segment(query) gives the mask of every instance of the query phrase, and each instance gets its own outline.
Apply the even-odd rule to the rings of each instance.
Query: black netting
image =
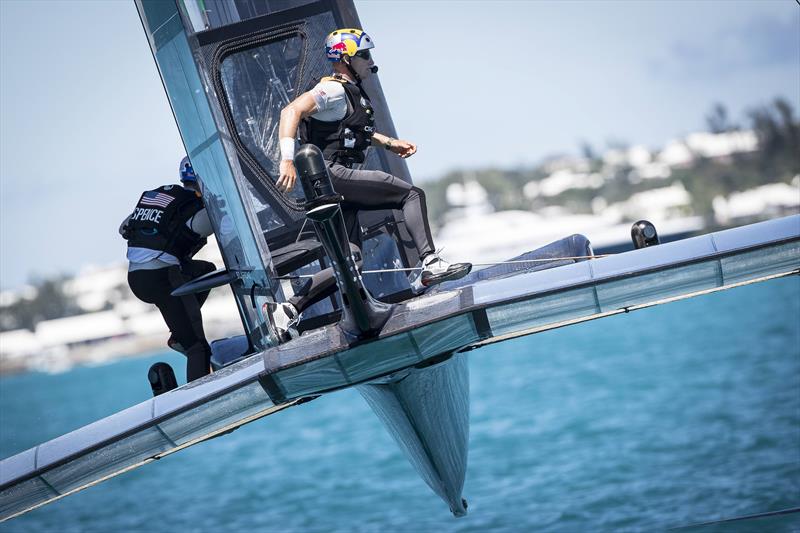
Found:
[[[222,61],[220,72],[228,106],[240,140],[262,169],[273,179],[278,175],[278,165],[280,158],[278,138],[278,128],[281,110],[297,96],[298,77],[304,38],[299,33],[281,40],[258,46],[231,54]],[[302,191],[299,186],[288,195],[296,201],[303,201]]]
[[[275,188],[280,158],[278,127],[282,108],[313,85],[316,80],[331,73],[331,67],[322,49],[325,37],[337,24],[333,12],[314,8],[295,21],[284,16],[280,25],[266,28],[258,25],[255,17],[266,13],[265,2],[235,3],[241,21],[245,18],[245,4],[262,10],[247,11],[248,22],[217,28],[212,39],[209,32],[198,39],[198,56],[219,102],[215,113],[224,122],[230,137],[225,139],[236,148],[237,165],[233,165],[237,180],[244,184],[245,202],[252,211],[271,250],[294,242],[305,218],[302,189],[299,184],[287,195]],[[364,241],[365,265],[376,267],[396,266],[405,263],[408,252],[400,257],[391,237],[384,231]],[[381,279],[379,286],[369,288],[383,294],[390,294],[406,289],[409,283],[402,274],[390,274]],[[369,149],[364,167],[389,171],[385,161],[377,150]],[[387,218],[394,219],[394,213],[390,212],[364,212],[361,218],[362,226],[367,227]],[[373,99],[380,100],[383,94],[378,90],[370,93]]]

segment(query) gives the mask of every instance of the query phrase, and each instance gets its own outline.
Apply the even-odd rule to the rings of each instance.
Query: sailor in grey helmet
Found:
[[[186,156],[180,163],[179,176],[182,185],[170,184],[142,193],[133,212],[121,224],[119,232],[128,242],[127,257],[129,261],[128,281],[134,295],[144,302],[154,304],[160,311],[171,333],[167,345],[187,356],[187,383],[210,373],[210,348],[205,337],[200,309],[208,295],[208,291],[177,297],[169,294],[175,289],[187,282],[215,270],[215,264],[191,258],[206,244],[206,237],[214,233],[200,193],[200,184],[189,160]]]
[[[417,146],[412,142],[392,138],[375,131],[374,114],[367,94],[360,83],[378,70],[369,52],[375,46],[370,36],[358,29],[340,29],[328,34],[325,45],[327,57],[332,63],[334,73],[294,100],[282,110],[279,128],[281,154],[279,188],[288,192],[295,186],[296,172],[294,164],[295,140],[300,129],[301,142],[314,144],[321,149],[326,160],[335,190],[344,197],[343,212],[351,243],[361,247],[361,237],[357,216],[358,210],[391,209],[403,210],[405,222],[417,248],[422,262],[422,284],[427,286],[464,277],[471,269],[470,263],[450,264],[436,253],[429,225],[424,191],[386,172],[353,168],[357,164],[364,161],[366,149],[371,145],[381,147],[405,159],[417,153]],[[289,310],[289,314],[296,318],[295,310]]]

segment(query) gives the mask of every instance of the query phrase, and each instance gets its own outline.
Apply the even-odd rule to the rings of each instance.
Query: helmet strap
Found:
[[[345,65],[348,71],[359,86],[362,81],[361,77],[356,73],[351,64],[351,60],[349,56],[343,56],[342,61]]]

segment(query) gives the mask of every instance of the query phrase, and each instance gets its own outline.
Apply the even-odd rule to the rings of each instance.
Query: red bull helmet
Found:
[[[334,62],[340,62],[344,55],[351,57],[358,55],[369,61],[369,54],[368,50],[374,48],[374,44],[368,34],[359,29],[337,29],[328,35],[325,42],[326,54],[329,61]]]

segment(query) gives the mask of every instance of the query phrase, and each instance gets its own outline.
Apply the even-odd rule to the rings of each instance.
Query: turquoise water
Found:
[[[469,465],[464,493],[470,504],[468,517],[456,520],[424,484],[355,391],[339,392],[246,426],[229,435],[189,449],[0,525],[0,532],[104,531],[653,531],[679,525],[800,506],[800,279],[793,277],[549,332],[470,352],[471,424]],[[160,354],[52,375],[38,373],[0,378],[0,454],[3,458],[149,397],[145,370],[156,360],[166,360],[184,372],[180,355]],[[697,529],[701,531],[797,531],[800,527],[800,514]]]

